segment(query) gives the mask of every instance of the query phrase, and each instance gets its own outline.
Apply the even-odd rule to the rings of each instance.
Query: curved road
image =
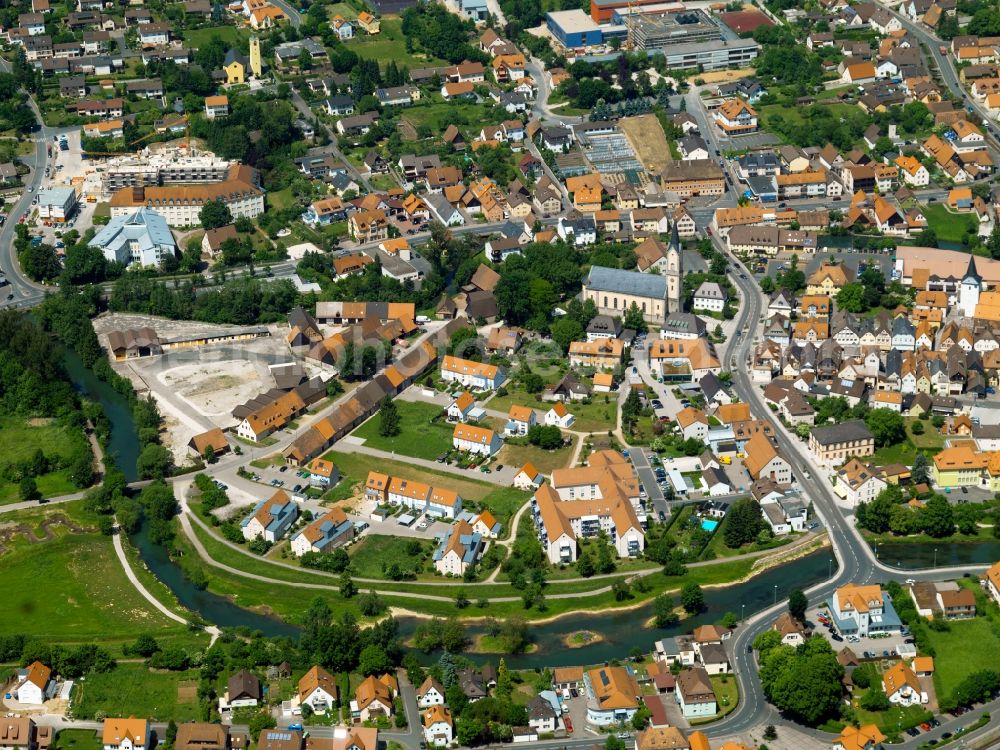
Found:
[[[793,475],[805,494],[813,503],[813,510],[826,526],[838,566],[835,576],[806,590],[811,603],[827,600],[839,586],[853,582],[882,582],[903,576],[920,580],[940,580],[949,574],[961,575],[972,570],[984,570],[986,566],[971,566],[901,571],[879,562],[854,525],[838,507],[831,487],[814,468],[803,443],[771,419],[774,425],[779,446],[792,467]],[[706,731],[712,736],[744,733],[764,723],[784,724],[764,695],[752,654],[747,652],[757,635],[769,629],[773,620],[787,607],[783,601],[747,619],[739,629],[732,643],[734,666],[740,689],[740,703],[737,709]],[[735,270],[731,277],[743,297],[737,330],[750,329],[731,344],[724,365],[728,367],[735,356],[736,366],[731,368],[735,393],[750,405],[756,415],[770,415],[759,388],[751,382],[746,365],[764,306],[762,293],[748,270],[724,248],[718,238],[713,237],[714,244],[733,261]],[[899,747],[915,747],[933,736],[969,723],[970,718],[946,720],[933,732],[904,743]],[[829,739],[831,735],[816,733],[820,737]]]

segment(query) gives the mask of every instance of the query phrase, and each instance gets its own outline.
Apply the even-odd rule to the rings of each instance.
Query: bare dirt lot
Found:
[[[651,113],[637,116],[624,118],[619,121],[619,125],[645,169],[653,174],[660,174],[671,159],[671,152],[665,135],[656,116]]]
[[[698,78],[702,80],[707,84],[716,83],[721,83],[738,80],[753,75],[756,71],[752,68],[744,68],[746,69],[726,70],[712,71],[699,74]]]
[[[234,407],[246,401],[270,387],[272,383],[264,379],[249,359],[231,359],[217,362],[210,362],[179,366],[156,374],[158,380],[173,391],[203,415],[211,417],[213,421],[232,422],[230,414]]]

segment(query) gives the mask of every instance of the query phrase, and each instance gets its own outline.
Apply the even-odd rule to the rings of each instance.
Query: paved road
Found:
[[[919,580],[937,580],[986,568],[983,566],[969,566],[917,571],[901,571],[879,562],[850,519],[840,511],[831,487],[817,470],[803,470],[811,461],[801,441],[788,433],[779,422],[774,424],[780,449],[792,465],[794,476],[804,494],[813,501],[813,510],[827,527],[838,566],[836,574],[826,581],[812,587],[806,592],[812,602],[827,600],[839,586],[852,582],[884,582],[892,578],[910,577]],[[738,631],[732,642],[736,673],[742,699],[738,708],[711,728],[712,735],[745,732],[758,724],[782,722],[764,696],[756,669],[747,650],[757,635],[769,628],[774,619],[786,606],[783,602],[749,619]],[[747,270],[733,257],[737,270],[731,278],[743,295],[743,305],[738,318],[741,328],[750,323],[753,331],[758,331],[760,314],[764,304],[763,296]],[[751,382],[746,366],[733,367],[733,387],[738,396],[751,405],[756,416],[770,414],[758,387]],[[729,352],[740,363],[747,362],[755,335],[743,335]],[[938,735],[969,723],[969,718],[947,720],[934,732]],[[900,747],[913,747],[926,740],[926,735],[904,743]],[[718,248],[725,252],[718,239],[713,238]]]

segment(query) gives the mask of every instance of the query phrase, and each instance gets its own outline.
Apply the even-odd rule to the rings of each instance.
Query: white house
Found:
[[[556,426],[562,428],[567,428],[571,427],[575,420],[574,416],[568,412],[565,405],[561,402],[556,402],[546,414],[544,420],[546,425],[551,426]]]
[[[321,715],[337,705],[337,685],[334,676],[318,665],[313,667],[299,680],[298,687],[299,705],[309,705],[313,712]]]
[[[686,407],[676,414],[675,417],[684,439],[694,438],[703,442],[708,438],[709,425],[707,417],[702,411],[691,407]]]
[[[442,685],[432,676],[428,676],[418,689],[416,693],[418,707],[421,709],[426,709],[436,705],[445,705],[445,691]]]
[[[1000,562],[997,562],[988,569],[984,575],[983,584],[989,596],[1000,605]]]
[[[702,310],[714,312],[722,312],[727,300],[727,293],[718,283],[705,281],[699,286],[694,295],[692,308],[695,310]]]
[[[706,670],[698,665],[681,671],[677,676],[676,681],[675,697],[685,718],[698,718],[714,716],[717,712],[717,699],[708,674]]]
[[[904,661],[899,661],[883,673],[882,679],[884,692],[890,703],[902,706],[908,706],[928,703],[928,694],[922,690],[919,679],[910,667]]]
[[[514,487],[526,491],[532,491],[538,488],[544,481],[544,476],[530,463],[525,464],[514,478],[513,483]]]
[[[259,502],[251,514],[245,517],[241,523],[242,532],[245,539],[249,541],[261,538],[268,542],[274,543],[281,539],[295,521],[298,515],[298,508],[285,492],[279,489],[270,499]]]
[[[453,736],[453,724],[450,709],[442,705],[434,705],[422,715],[424,740],[429,746],[446,747],[451,743]]]
[[[885,479],[878,475],[875,467],[861,463],[857,458],[851,458],[834,476],[834,489],[837,494],[845,499],[849,507],[856,508],[859,502],[871,502],[888,484]]]
[[[354,535],[354,525],[341,508],[334,508],[314,520],[293,537],[290,544],[293,554],[300,557],[308,552],[328,552],[350,541]]]
[[[147,750],[150,746],[150,728],[147,720],[132,718],[106,718],[103,723],[102,740],[104,750]]]
[[[555,732],[559,725],[559,716],[550,701],[540,695],[537,695],[530,700],[527,706],[529,721],[529,727],[540,734],[551,734]]]
[[[89,241],[88,246],[99,249],[107,261],[116,261],[125,265],[136,264],[142,266],[158,266],[165,257],[176,257],[178,246],[165,219],[154,211],[146,208],[140,208],[133,213],[113,218]]]
[[[51,669],[36,660],[26,668],[18,671],[18,683],[12,692],[18,702],[31,705],[42,705],[46,699],[51,676]]]
[[[471,425],[457,424],[453,434],[453,446],[456,450],[490,456],[494,454],[500,449],[502,442],[500,438],[493,430]]]
[[[497,366],[447,355],[443,358],[441,368],[441,378],[447,382],[457,382],[467,388],[478,390],[493,390],[505,381],[505,372]]]
[[[475,407],[475,399],[468,391],[464,391],[447,407],[447,420],[454,422],[462,422],[467,421],[470,413]]]
[[[584,693],[586,697],[587,713],[587,723],[598,726],[610,726],[631,720],[639,708],[641,701],[639,683],[630,668],[619,666],[608,666],[584,672]]]
[[[466,521],[462,520],[454,524],[449,532],[438,537],[438,546],[433,555],[435,569],[443,575],[462,576],[471,568],[475,566],[484,549],[485,545],[482,536]]]
[[[505,436],[523,436],[527,435],[532,426],[537,425],[537,419],[535,411],[529,407],[513,404],[508,413],[508,420],[504,428],[504,432]]]
[[[829,602],[835,625],[842,634],[852,634],[865,637],[871,633],[896,632],[900,631],[901,623],[889,599],[882,591],[878,584],[865,585],[847,584],[837,589]]]

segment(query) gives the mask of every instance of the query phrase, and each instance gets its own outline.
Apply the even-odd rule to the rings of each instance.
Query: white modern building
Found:
[[[171,256],[177,257],[178,246],[165,219],[154,211],[141,207],[133,213],[113,218],[90,242],[88,246],[99,248],[108,261],[116,261],[125,265],[158,266],[164,258]]]

